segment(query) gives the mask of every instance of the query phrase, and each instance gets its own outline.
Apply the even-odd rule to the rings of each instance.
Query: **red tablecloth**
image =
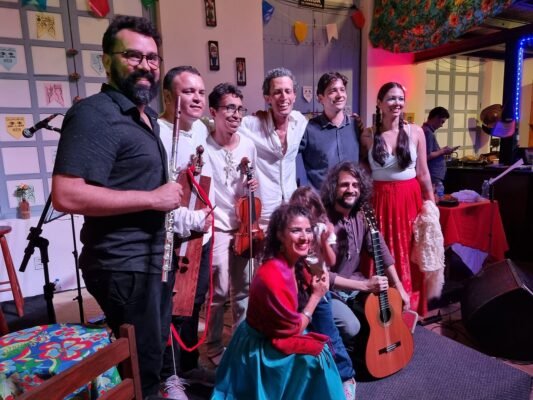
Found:
[[[508,246],[497,202],[482,201],[474,203],[461,203],[455,207],[445,207],[439,206],[440,216],[440,222],[444,238],[444,245],[447,246],[457,243],[486,252],[495,261],[503,260],[505,258],[504,253],[508,250]]]

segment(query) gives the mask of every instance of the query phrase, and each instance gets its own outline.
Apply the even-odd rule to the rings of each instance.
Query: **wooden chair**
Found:
[[[18,397],[17,400],[61,400],[102,373],[119,364],[122,378],[122,382],[101,396],[98,400],[130,400],[135,399],[142,400],[142,396],[135,338],[133,325],[121,325],[120,330],[120,338],[86,358],[67,370],[47,380]]]

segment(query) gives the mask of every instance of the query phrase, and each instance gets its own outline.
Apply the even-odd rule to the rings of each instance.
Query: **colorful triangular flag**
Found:
[[[35,6],[39,9],[42,10],[46,10],[47,6],[47,0],[22,0],[22,6],[31,5]]]
[[[155,3],[155,0],[141,0],[141,4],[142,3],[144,7],[149,8],[149,7],[153,7]]]
[[[263,23],[266,24],[269,22],[272,17],[275,8],[269,3],[265,0],[263,0],[262,3],[262,11]]]
[[[332,38],[339,40],[338,39],[338,28],[336,23],[331,23],[333,24],[327,24],[326,27],[327,37],[327,41],[330,42]]]
[[[298,42],[299,43],[303,42],[306,39],[308,30],[308,25],[305,23],[300,21],[296,21],[294,24],[294,33],[296,38]]]
[[[108,0],[89,0],[88,3],[91,10],[96,15],[101,18],[106,16],[109,12],[110,10],[108,2]]]

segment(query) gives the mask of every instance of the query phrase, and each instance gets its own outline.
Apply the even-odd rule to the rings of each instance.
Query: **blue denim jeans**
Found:
[[[328,292],[324,298],[319,303],[315,309],[312,317],[312,321],[308,329],[312,331],[326,335],[330,338],[335,361],[341,378],[343,382],[355,376],[355,373],[351,359],[344,345],[338,330],[334,322],[330,301],[332,295]]]

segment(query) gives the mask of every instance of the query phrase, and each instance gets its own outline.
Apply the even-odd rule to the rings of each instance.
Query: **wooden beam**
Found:
[[[459,40],[445,44],[441,46],[432,49],[424,50],[414,53],[414,62],[417,63],[429,61],[435,59],[477,50],[504,43],[512,39],[516,40],[528,34],[533,34],[533,23],[531,23],[517,28],[505,30],[487,35],[481,35],[475,38]]]

